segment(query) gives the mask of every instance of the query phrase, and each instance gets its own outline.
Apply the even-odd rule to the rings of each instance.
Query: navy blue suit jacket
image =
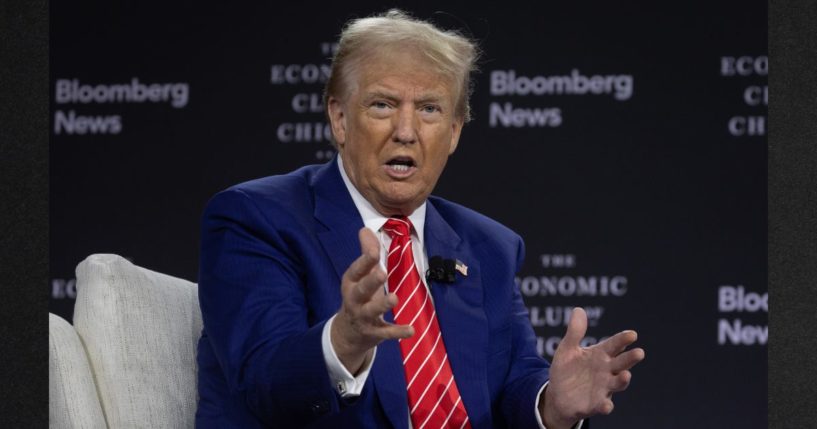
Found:
[[[353,400],[341,398],[331,384],[321,348],[321,334],[325,323],[341,306],[340,284],[343,273],[360,254],[358,231],[364,225],[333,161],[321,166],[308,166],[291,173],[246,182],[217,194],[208,204],[203,217],[199,295],[204,327],[198,347],[199,397],[196,425],[203,428],[339,428],[407,428],[409,417],[401,354],[395,339],[381,343],[362,394]],[[424,240],[428,255],[459,259],[468,266],[468,276],[458,275],[454,284],[430,284],[449,360],[473,428],[536,428],[535,395],[548,378],[548,363],[535,352],[535,337],[514,277],[524,258],[523,242],[517,234],[483,215],[439,198],[428,198]],[[384,317],[392,322],[390,311]]]

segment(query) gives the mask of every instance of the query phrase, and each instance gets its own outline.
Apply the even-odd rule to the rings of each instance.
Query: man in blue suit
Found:
[[[198,352],[200,398],[196,425],[216,428],[309,427],[318,428],[445,427],[558,429],[578,426],[589,415],[612,412],[611,393],[624,390],[630,381],[629,369],[644,357],[643,349],[626,349],[637,338],[634,331],[624,331],[592,347],[579,347],[587,322],[583,310],[576,308],[551,366],[535,352],[535,337],[514,278],[525,256],[521,237],[495,221],[454,203],[430,195],[450,155],[456,149],[462,127],[468,118],[469,75],[476,59],[476,48],[470,40],[393,10],[383,15],[352,21],[342,34],[325,97],[338,156],[328,163],[237,185],[214,196],[204,213],[199,291],[204,327]],[[403,278],[427,272],[430,255],[458,261],[455,270],[420,280],[410,296],[398,294],[391,277],[402,269],[392,261],[396,240],[401,240],[409,265]],[[415,292],[426,297],[409,324],[394,323],[397,308],[413,299]],[[430,371],[418,388],[410,362]],[[440,334],[433,344],[425,336],[436,328]],[[407,237],[388,226],[403,223]],[[430,346],[403,347],[413,341]]]

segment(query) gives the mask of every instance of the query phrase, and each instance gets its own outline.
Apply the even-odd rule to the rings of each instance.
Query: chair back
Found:
[[[196,283],[149,270],[135,265],[120,256],[111,254],[93,254],[77,265],[77,296],[74,315],[74,326],[86,349],[107,423],[110,428],[194,428],[197,400],[197,378],[196,357],[197,343],[202,327]]]

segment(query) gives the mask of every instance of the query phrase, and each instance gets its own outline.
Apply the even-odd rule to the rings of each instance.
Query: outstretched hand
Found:
[[[381,342],[388,339],[408,338],[414,334],[413,327],[406,325],[397,325],[386,322],[383,318],[383,314],[393,308],[398,302],[397,296],[393,293],[384,294],[382,289],[387,277],[379,264],[380,253],[380,243],[372,231],[364,227],[359,232],[361,255],[349,267],[343,275],[341,287],[342,305],[332,324],[330,335],[333,347],[340,361],[354,375],[365,363],[373,348]]]
[[[630,368],[645,358],[644,350],[640,348],[625,350],[638,338],[635,331],[623,331],[597,344],[587,347],[581,347],[580,342],[584,338],[587,327],[587,316],[582,308],[574,308],[566,332],[555,352],[550,370],[550,380],[544,394],[544,399],[539,405],[541,414],[547,429],[571,428],[579,420],[598,414],[610,414],[613,409],[612,394],[627,389],[631,378]]]

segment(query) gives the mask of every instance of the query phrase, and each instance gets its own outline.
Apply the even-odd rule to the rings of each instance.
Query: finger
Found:
[[[379,262],[377,258],[366,254],[362,254],[353,262],[345,272],[342,281],[345,283],[353,283],[358,282],[365,276],[371,272],[372,270]]]
[[[377,239],[372,231],[364,227],[359,232],[359,238],[361,246],[361,256],[356,259],[349,267],[344,274],[344,280],[354,282],[360,281],[364,276],[368,274],[379,261],[379,247]]]
[[[412,326],[408,325],[400,325],[383,322],[382,326],[377,328],[376,334],[381,340],[396,339],[404,339],[413,336],[415,332]]]
[[[611,392],[619,392],[625,390],[629,385],[632,376],[630,371],[624,370],[614,376],[610,383],[608,387]]]
[[[585,311],[579,307],[575,307],[572,312],[565,335],[559,345],[560,346],[564,345],[570,347],[579,347],[581,341],[585,335],[587,327],[587,319]]]
[[[603,400],[597,409],[597,414],[608,415],[613,412],[614,407],[614,403],[613,405],[612,399],[608,398]]]
[[[389,295],[375,294],[372,300],[364,304],[361,310],[361,315],[366,318],[373,319],[378,319],[385,313],[390,310],[396,305],[398,300],[396,295],[392,293],[387,294]]]
[[[623,352],[626,348],[637,340],[637,332],[630,330],[626,330],[612,336],[600,343],[600,347],[610,356],[616,356]]]
[[[386,274],[379,266],[373,269],[357,283],[353,289],[352,296],[353,301],[361,304],[370,301],[377,291],[382,291],[382,288],[386,280]]]
[[[639,348],[636,348],[620,354],[611,361],[611,371],[614,373],[620,372],[628,370],[645,358],[645,353],[643,349]]]

